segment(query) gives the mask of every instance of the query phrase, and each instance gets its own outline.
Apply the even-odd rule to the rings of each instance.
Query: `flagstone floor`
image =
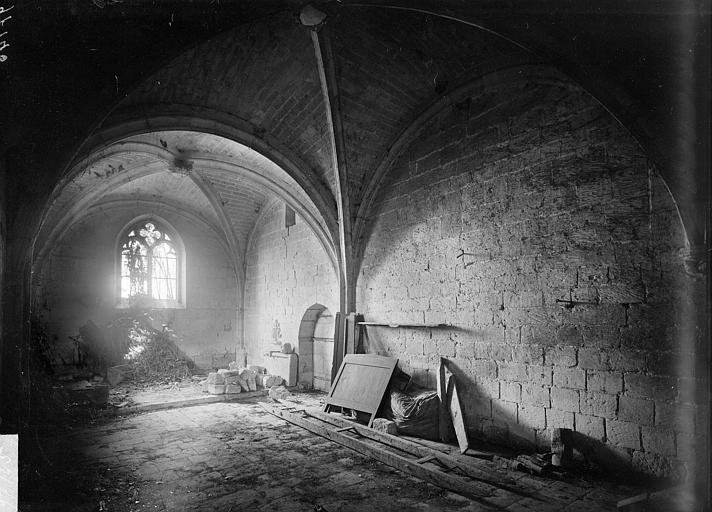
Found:
[[[30,476],[21,487],[21,510],[28,511],[270,511],[462,511],[496,510],[519,511],[576,511],[615,510],[616,501],[640,492],[633,487],[578,478],[567,481],[539,478],[521,473],[513,474],[534,496],[526,497],[507,492],[499,493],[484,501],[475,501],[419,480],[288,423],[265,412],[258,403],[267,397],[253,397],[243,402],[224,402],[117,417],[99,418],[92,424],[54,437],[27,439],[38,455]]]

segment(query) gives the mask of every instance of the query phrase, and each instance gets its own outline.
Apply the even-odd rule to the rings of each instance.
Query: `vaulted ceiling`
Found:
[[[6,156],[9,224],[44,214],[39,240],[50,241],[97,201],[161,200],[193,212],[215,227],[237,253],[243,252],[261,208],[276,197],[293,203],[332,244],[337,245],[337,205],[345,194],[352,221],[380,183],[378,175],[399,142],[436,105],[455,101],[461,87],[500,87],[493,77],[507,70],[548,69],[552,79],[577,82],[596,97],[639,139],[666,178],[682,209],[691,237],[701,239],[703,228],[695,207],[704,202],[709,154],[704,139],[708,126],[696,107],[709,104],[708,22],[704,5],[657,2],[597,2],[595,6],[540,0],[518,9],[506,2],[396,1],[388,3],[312,2],[326,17],[317,34],[299,21],[303,1],[209,1],[71,0],[18,6],[8,28],[12,44],[0,71],[4,85],[4,123],[0,148]]]

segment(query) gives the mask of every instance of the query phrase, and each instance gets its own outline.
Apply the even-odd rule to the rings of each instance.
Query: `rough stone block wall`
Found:
[[[630,137],[596,102],[580,90],[551,83],[529,82],[511,86],[506,92],[484,91],[444,111],[405,149],[388,176],[373,216],[357,290],[357,306],[367,320],[392,323],[448,324],[437,328],[368,327],[368,350],[399,358],[399,365],[424,385],[434,387],[438,360],[446,357],[460,385],[466,422],[471,434],[530,448],[549,446],[552,428],[574,429],[577,449],[602,466],[626,468],[657,476],[688,477],[704,474],[708,402],[705,396],[707,348],[703,341],[704,281],[684,272],[685,234],[669,191]]]
[[[140,213],[131,208],[111,210],[88,216],[76,223],[58,243],[46,261],[40,275],[35,277],[35,299],[50,336],[56,336],[61,352],[72,346],[68,336],[77,336],[80,327],[90,320],[100,327],[105,326],[126,311],[115,307],[116,301],[114,280],[116,240],[122,228]],[[238,323],[238,293],[235,276],[228,256],[218,241],[217,235],[186,219],[158,209],[154,212],[171,224],[182,238],[186,254],[186,307],[182,309],[154,309],[149,312],[155,327],[160,329],[162,324],[169,324],[181,340],[178,347],[201,367],[210,369],[214,358],[229,352],[233,359],[240,339],[241,327]]]
[[[299,348],[300,325],[308,309],[316,305],[325,306],[333,315],[338,311],[339,303],[338,279],[327,255],[313,232],[298,214],[294,226],[285,228],[285,204],[280,202],[272,206],[258,222],[249,244],[246,260],[245,313],[245,345],[250,363],[263,363],[263,353],[280,349],[279,343],[275,343],[275,336],[280,343],[290,343],[300,355],[299,373],[314,372],[314,360],[320,360],[319,355]],[[313,343],[313,351],[327,348],[318,343]]]

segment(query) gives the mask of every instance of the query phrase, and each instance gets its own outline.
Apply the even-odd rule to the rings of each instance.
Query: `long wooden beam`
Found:
[[[494,496],[501,492],[498,488],[487,483],[426,466],[424,464],[387,450],[375,446],[336,430],[332,425],[325,426],[317,421],[298,415],[281,408],[261,404],[266,411],[274,415],[323,437],[412,475],[425,481],[456,492],[471,499],[487,504],[487,498]],[[302,410],[303,413],[309,415],[306,410]]]
[[[488,484],[520,495],[532,497],[531,493],[520,487],[517,481],[499,475],[493,476],[490,469],[486,464],[475,459],[471,460],[465,460],[461,457],[456,457],[406,439],[381,432],[355,422],[347,420],[331,414],[324,413],[316,409],[305,409],[304,413],[340,428],[350,429],[364,437],[387,445],[420,458],[431,457],[446,467],[456,468],[470,477]]]

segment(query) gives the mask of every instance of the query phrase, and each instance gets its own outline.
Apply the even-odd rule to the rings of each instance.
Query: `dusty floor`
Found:
[[[527,498],[504,492],[491,497],[488,504],[474,501],[413,478],[266,413],[259,404],[266,397],[254,397],[242,402],[226,402],[122,416],[97,418],[92,424],[49,438],[36,438],[38,457],[30,484],[21,489],[21,511],[179,511],[184,510],[229,511],[247,510],[276,512],[324,510],[334,512],[378,510],[459,511],[490,510],[574,510],[578,512],[615,509],[616,501],[638,491],[630,487],[579,479],[567,481],[537,478],[519,472],[513,475],[535,495]],[[161,389],[154,396],[142,395],[142,403],[160,399]]]

